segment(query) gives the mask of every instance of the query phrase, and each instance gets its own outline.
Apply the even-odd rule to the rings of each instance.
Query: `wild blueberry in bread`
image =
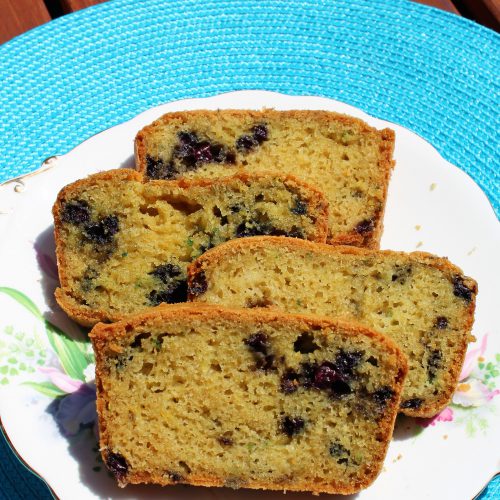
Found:
[[[249,173],[273,172],[278,175],[291,174],[322,190],[330,204],[328,243],[342,244],[378,248],[389,178],[393,166],[394,132],[389,129],[378,130],[355,118],[333,112],[304,110],[282,111],[266,109],[261,111],[243,110],[203,110],[168,113],[140,131],[135,141],[137,169],[149,179],[216,178],[232,175],[239,169]]]
[[[200,304],[162,306],[109,325],[97,324],[90,334],[96,356],[96,380],[100,443],[103,459],[122,487],[129,483],[183,484],[352,494],[369,485],[379,473],[392,433],[407,365],[404,356],[391,340],[365,327],[321,317],[289,315],[275,311],[257,310],[233,310]]]
[[[305,312],[354,320],[389,336],[397,343],[408,358],[409,371],[402,397],[401,411],[409,416],[431,417],[443,409],[449,402],[455,389],[471,334],[477,289],[476,281],[463,275],[462,271],[445,259],[421,252],[407,253],[387,251],[373,251],[348,247],[316,244],[287,238],[258,237],[224,244],[203,255],[190,266],[189,273],[192,300],[234,307],[276,307],[289,312]]]
[[[144,183],[140,174],[132,170],[116,170],[94,175],[65,187],[60,193],[53,209],[57,258],[61,287],[56,292],[56,298],[63,309],[79,323],[90,326],[99,321],[108,321],[164,303],[187,301],[186,265],[208,249],[231,238],[239,238],[262,234],[284,235],[325,242],[327,228],[327,203],[320,192],[290,177],[256,176],[242,175],[238,177],[215,180],[183,180],[176,182],[155,181]]]

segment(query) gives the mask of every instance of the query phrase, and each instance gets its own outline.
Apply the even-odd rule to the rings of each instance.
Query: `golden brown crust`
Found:
[[[383,195],[383,201],[380,205],[380,208],[376,215],[373,230],[362,235],[355,231],[334,237],[328,236],[327,243],[331,245],[346,245],[370,249],[379,249],[383,230],[383,223],[386,205],[388,187],[391,174],[395,164],[393,158],[393,154],[395,143],[395,134],[393,130],[388,128],[379,131],[382,141],[380,148],[379,168],[384,174]]]
[[[83,326],[91,327],[100,321],[107,321],[108,315],[102,311],[97,311],[78,303],[67,291],[68,280],[67,271],[67,266],[61,234],[61,227],[62,223],[61,214],[61,208],[64,200],[69,199],[83,187],[88,185],[96,180],[110,180],[118,178],[124,180],[135,180],[141,182],[143,177],[137,172],[129,169],[121,169],[97,173],[83,179],[70,184],[61,189],[53,206],[52,211],[54,222],[54,235],[56,246],[56,258],[60,284],[61,286],[55,290],[55,297],[57,302],[70,318]]]
[[[109,315],[102,311],[94,310],[84,306],[79,303],[68,293],[61,288],[57,288],[54,293],[55,298],[58,304],[69,317],[74,321],[85,327],[91,327],[101,321],[108,321]],[[61,272],[63,268],[59,268],[60,281],[62,282]]]
[[[383,186],[384,191],[383,196],[384,201],[381,205],[378,215],[378,222],[375,227],[372,237],[373,239],[371,245],[369,242],[365,242],[367,248],[378,249],[383,231],[383,223],[386,205],[388,187],[391,174],[395,164],[395,160],[393,160],[393,155],[395,144],[395,132],[391,129],[386,128],[380,131],[382,142],[380,146],[380,151],[381,155],[379,161],[379,167],[385,174],[385,182]]]
[[[167,124],[173,120],[178,120],[182,122],[187,122],[197,117],[203,118],[207,115],[223,113],[231,116],[235,118],[251,118],[257,120],[267,117],[281,118],[286,117],[300,119],[309,118],[313,118],[319,121],[334,121],[341,122],[347,125],[353,125],[360,128],[361,132],[375,132],[380,134],[387,141],[394,140],[394,132],[390,129],[384,129],[380,131],[369,125],[361,119],[348,115],[331,111],[319,110],[277,110],[270,108],[264,108],[261,110],[229,109],[209,110],[205,109],[171,112],[165,114],[150,124],[146,126],[137,133],[135,141],[136,163],[136,167],[139,172],[144,173],[146,169],[144,137],[153,129],[164,124]]]
[[[237,119],[250,118],[260,120],[267,118],[286,117],[301,119],[313,118],[319,121],[334,121],[359,128],[362,133],[372,133],[378,135],[381,140],[379,151],[380,155],[378,163],[378,167],[383,174],[384,181],[383,186],[383,196],[379,209],[373,222],[373,230],[360,234],[353,230],[342,234],[328,236],[327,243],[338,245],[350,245],[375,249],[379,248],[383,227],[383,218],[385,210],[389,180],[395,164],[393,153],[395,145],[395,132],[391,129],[378,130],[370,126],[362,120],[351,116],[330,111],[318,110],[289,110],[281,111],[265,108],[261,111],[236,109],[218,110],[197,110],[173,112],[167,113],[142,129],[137,133],[134,145],[136,168],[141,174],[145,175],[147,165],[146,136],[156,128],[176,120],[186,123],[193,119],[200,118],[217,113],[223,113]]]
[[[62,222],[61,213],[61,208],[64,201],[71,198],[73,194],[79,192],[81,188],[88,185],[96,180],[106,180],[117,179],[142,181],[142,176],[134,170],[126,169],[120,169],[97,173],[83,179],[70,184],[61,189],[53,206],[52,211],[54,222],[54,237],[56,245],[56,255],[59,278],[61,287],[55,290],[55,296],[56,300],[60,306],[68,315],[72,319],[82,325],[88,327],[93,326],[96,322],[106,320],[106,315],[101,311],[96,311],[77,303],[66,291],[68,283],[67,268],[61,231]]]
[[[397,359],[398,373],[394,387],[396,394],[387,412],[391,417],[381,422],[377,436],[377,440],[386,444],[376,458],[379,467],[367,470],[363,481],[358,481],[347,487],[334,479],[329,483],[280,484],[255,481],[239,481],[237,487],[272,490],[309,491],[314,493],[353,494],[369,486],[380,473],[390,440],[392,435],[404,381],[408,368],[406,357],[391,339],[360,324],[325,317],[302,314],[287,314],[276,310],[256,309],[232,309],[200,303],[188,304],[162,305],[143,313],[131,316],[114,324],[97,323],[89,335],[96,354],[97,411],[99,416],[100,449],[106,463],[109,435],[104,414],[105,396],[101,382],[104,372],[105,349],[121,338],[126,337],[138,327],[148,325],[150,321],[158,322],[181,318],[185,319],[195,316],[209,320],[213,318],[221,318],[258,323],[276,323],[282,325],[299,327],[305,330],[329,328],[350,335],[362,335],[378,341],[389,355],[395,355]],[[137,473],[129,473],[120,486],[128,484],[151,483],[166,485],[176,484],[164,475],[157,475],[142,471]],[[229,486],[223,479],[207,476],[190,476],[186,484],[205,486]]]
[[[322,243],[326,242],[328,231],[328,214],[329,206],[328,202],[321,191],[315,187],[292,175],[281,175],[277,177],[283,181],[285,185],[297,189],[301,189],[309,192],[308,198],[309,200],[311,211],[318,214],[316,220],[316,232],[311,241]],[[168,182],[181,188],[186,189],[193,187],[207,187],[215,184],[230,185],[236,178],[248,185],[257,180],[276,176],[269,174],[251,174],[241,171],[231,176],[215,180],[209,179],[180,179],[175,181],[153,180],[148,182],[161,184]]]
[[[229,241],[222,244],[215,248],[211,249],[197,259],[191,264],[189,269],[190,275],[194,275],[198,270],[217,262],[220,257],[225,257],[229,254],[237,254],[241,248],[249,248],[249,246],[254,248],[265,247],[275,245],[282,247],[286,247],[292,250],[299,248],[314,253],[332,255],[344,254],[361,256],[378,255],[389,255],[400,256],[413,262],[415,261],[454,274],[463,275],[463,271],[457,266],[453,264],[446,258],[436,256],[426,252],[414,252],[408,253],[391,250],[375,250],[348,246],[313,243],[308,241],[292,238],[269,236],[256,236],[254,237]],[[477,294],[477,283],[471,278],[467,278],[467,283],[473,286],[473,292]]]
[[[452,277],[457,276],[463,277],[465,285],[472,291],[472,299],[468,305],[465,334],[460,338],[454,361],[447,367],[451,382],[446,391],[442,391],[442,395],[431,403],[426,402],[418,409],[403,408],[401,412],[408,416],[430,418],[444,409],[451,401],[465,357],[468,343],[473,338],[470,334],[474,320],[475,304],[475,298],[478,289],[476,281],[471,278],[463,276],[463,271],[447,259],[423,252],[406,253],[389,250],[372,250],[347,246],[334,246],[281,237],[263,236],[265,237],[255,237],[227,242],[207,252],[192,263],[188,268],[188,282],[191,283],[199,273],[217,264],[219,259],[238,254],[241,248],[260,248],[274,245],[288,248],[292,251],[296,249],[301,249],[314,254],[331,255],[336,255],[340,254],[361,256],[378,255],[398,256],[410,262],[417,262],[438,269]],[[196,299],[191,293],[189,300]]]
[[[75,321],[84,326],[91,327],[100,321],[117,321],[124,315],[113,315],[108,311],[96,310],[78,302],[71,294],[67,270],[68,266],[65,258],[64,241],[61,235],[61,208],[64,202],[72,198],[84,188],[103,181],[131,181],[144,182],[143,176],[135,170],[127,169],[115,169],[94,174],[65,186],[59,193],[52,209],[54,221],[54,235],[56,246],[56,254],[60,285],[55,294],[56,300],[62,309]],[[328,203],[321,191],[290,175],[278,176],[287,187],[305,192],[309,201],[311,212],[316,214],[315,225],[315,233],[310,237],[317,242],[325,242],[328,234]],[[177,181],[165,181],[161,180],[149,181],[161,185],[167,183],[171,189],[177,187],[188,190],[192,187],[204,187],[216,184],[230,186],[236,179],[248,185],[257,180],[276,177],[263,174],[250,174],[241,172],[233,176],[215,180],[199,179],[191,180],[181,179]]]

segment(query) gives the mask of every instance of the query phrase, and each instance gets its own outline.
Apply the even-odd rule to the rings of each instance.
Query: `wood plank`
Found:
[[[84,8],[99,4],[104,2],[108,0],[59,0],[64,13],[68,13],[80,10]]]
[[[494,30],[500,32],[500,0],[460,0],[459,7],[462,7],[466,15],[477,22]]]
[[[72,12],[83,8],[102,3],[107,0],[60,0],[62,6],[65,12]],[[451,0],[413,0],[419,3],[439,8],[443,10],[457,14],[460,14],[454,5]]]
[[[451,0],[412,0],[418,3],[437,8],[445,11],[454,13],[460,15],[459,11],[457,9]]]
[[[43,1],[44,0],[0,0],[0,43],[4,43],[14,37],[23,33],[28,30],[52,20]]]

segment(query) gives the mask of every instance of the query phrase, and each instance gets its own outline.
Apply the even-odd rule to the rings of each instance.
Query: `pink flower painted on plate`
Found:
[[[72,378],[62,372],[58,369],[54,367],[39,367],[39,371],[49,376],[50,379],[53,384],[62,391],[68,394],[78,391],[84,384],[84,382]]]
[[[62,432],[67,436],[73,436],[77,434],[82,427],[91,426],[95,428],[95,424],[97,420],[96,407],[96,391],[94,382],[87,383],[72,378],[55,367],[40,367],[39,370],[50,378],[50,380],[57,388],[66,393],[66,396],[62,397],[55,402],[52,413]]]
[[[417,418],[416,421],[417,424],[423,426],[421,427],[435,426],[437,422],[449,422],[453,421],[453,411],[451,408],[447,407],[437,415],[429,419],[421,418]]]
[[[488,335],[486,334],[482,339],[478,347],[469,351],[466,355],[463,367],[459,377],[459,383],[452,399],[453,404],[463,407],[479,407],[484,405],[491,401],[494,397],[500,394],[500,389],[490,390],[483,381],[473,376],[474,370],[482,360],[487,347]],[[453,421],[454,415],[452,408],[447,407],[435,417],[428,419],[416,419],[417,424],[424,427],[435,426],[437,422],[449,422]]]
[[[472,378],[460,384],[459,385],[453,397],[453,403],[463,407],[477,407],[485,405],[500,393],[500,389],[490,390],[482,381]]]
[[[499,389],[491,390],[480,380],[472,376],[473,371],[482,359],[487,347],[487,342],[488,334],[485,334],[478,348],[473,349],[466,354],[463,368],[459,377],[459,384],[453,398],[453,403],[463,407],[477,407],[485,405],[500,393]]]

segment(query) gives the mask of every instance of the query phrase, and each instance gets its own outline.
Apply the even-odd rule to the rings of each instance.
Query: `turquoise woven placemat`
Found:
[[[487,194],[496,212],[500,213],[499,179],[500,83],[500,36],[463,18],[404,0],[114,0],[56,20],[0,46],[0,181],[35,170],[47,156],[65,153],[90,136],[163,102],[191,97],[201,97],[239,89],[263,89],[298,95],[319,95],[347,102],[373,115],[409,127],[432,143],[444,157],[470,174]],[[41,482],[22,468],[0,438],[0,498],[46,498],[49,494]],[[482,499],[500,498],[500,478],[491,483]]]

